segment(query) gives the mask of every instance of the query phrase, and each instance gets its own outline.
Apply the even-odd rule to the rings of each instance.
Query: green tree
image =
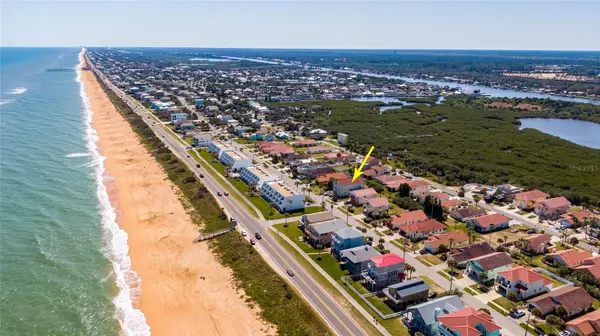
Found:
[[[569,239],[569,243],[574,247],[579,244],[579,239],[576,237],[572,237]]]
[[[542,316],[542,312],[540,308],[536,307],[531,310],[531,314],[538,318],[541,318]]]
[[[409,185],[405,183],[402,183],[399,188],[399,197],[402,198],[406,197],[410,197],[410,195],[411,189]]]
[[[556,326],[561,326],[565,323],[564,322],[560,317],[551,314],[546,317],[546,322],[551,325]]]
[[[566,308],[562,305],[560,305],[556,307],[555,311],[557,316],[564,320],[568,317],[568,312]]]
[[[509,292],[507,296],[507,297],[510,301],[515,302],[517,301],[517,295],[513,292]]]

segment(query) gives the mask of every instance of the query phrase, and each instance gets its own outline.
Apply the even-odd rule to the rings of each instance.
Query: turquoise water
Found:
[[[109,238],[102,224],[102,216],[98,196],[95,164],[86,139],[86,117],[75,72],[46,72],[45,68],[74,68],[78,63],[79,48],[63,49],[0,48],[1,59],[0,154],[0,271],[1,315],[0,334],[4,336],[15,335],[116,335],[120,331],[114,300],[118,292],[106,242]]]

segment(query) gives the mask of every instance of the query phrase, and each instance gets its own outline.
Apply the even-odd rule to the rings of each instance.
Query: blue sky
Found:
[[[484,49],[567,50],[600,50],[600,1],[567,1],[563,2],[545,1],[410,1],[388,2],[365,1],[341,2],[243,1],[239,2],[147,1],[107,2],[103,1],[39,2],[3,2],[0,17],[2,46],[175,46],[202,47],[283,48]]]

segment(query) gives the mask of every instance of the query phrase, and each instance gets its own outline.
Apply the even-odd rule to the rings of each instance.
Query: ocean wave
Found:
[[[91,153],[72,153],[65,156],[68,158],[81,157],[86,157],[91,155]]]
[[[11,103],[11,102],[15,100],[9,99],[2,99],[4,100],[0,100],[0,106],[3,105]]]
[[[24,87],[17,87],[19,88],[12,89],[8,91],[7,90],[7,94],[16,95],[22,94],[26,92],[28,89]]]
[[[139,298],[141,290],[141,279],[136,272],[131,269],[131,260],[129,255],[128,234],[117,225],[116,221],[117,215],[115,209],[111,206],[106,187],[102,181],[106,171],[103,164],[94,164],[94,168],[97,191],[96,192],[99,203],[99,211],[103,228],[106,235],[105,239],[106,243],[105,254],[112,263],[116,281],[119,292],[113,300],[117,311],[116,317],[126,335],[150,335],[150,328],[142,311],[133,307],[132,298]],[[76,80],[80,85],[80,95],[83,102],[86,121],[86,136],[87,142],[86,146],[93,157],[93,162],[102,163],[105,159],[100,153],[97,144],[98,138],[96,130],[92,126],[92,112],[82,79],[81,62],[76,71]]]

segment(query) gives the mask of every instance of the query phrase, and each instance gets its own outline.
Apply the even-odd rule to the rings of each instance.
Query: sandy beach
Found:
[[[128,242],[133,270],[138,273],[142,280],[140,297],[134,298],[134,305],[143,312],[153,335],[259,335],[274,334],[275,330],[262,321],[256,309],[251,309],[245,302],[244,292],[234,289],[230,270],[220,265],[206,244],[191,244],[197,232],[179,199],[175,187],[168,179],[161,167],[140,143],[136,135],[112,104],[91,71],[83,71],[83,79],[93,112],[92,123],[98,134],[101,153],[107,158],[104,163],[109,176],[105,176],[105,184],[109,190],[112,205],[118,210],[118,225],[129,234]]]

